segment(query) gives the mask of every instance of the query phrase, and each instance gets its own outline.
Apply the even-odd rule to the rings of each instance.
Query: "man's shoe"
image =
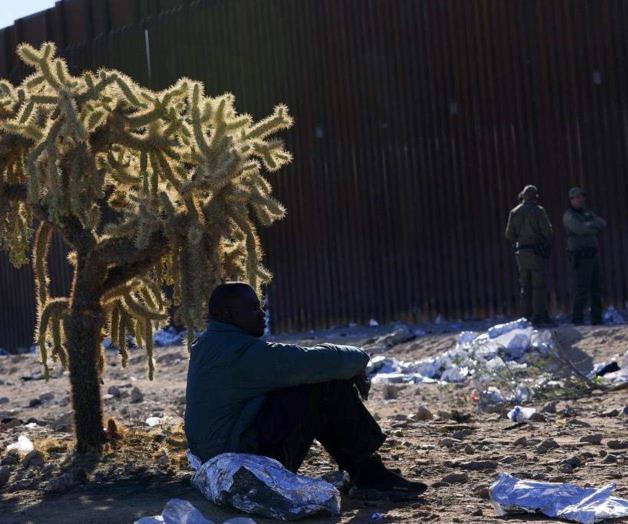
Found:
[[[406,479],[401,475],[386,468],[378,456],[373,456],[358,465],[351,476],[353,482],[358,489],[370,489],[379,491],[400,492],[410,493],[419,495],[425,492],[428,486],[421,482],[411,481]]]

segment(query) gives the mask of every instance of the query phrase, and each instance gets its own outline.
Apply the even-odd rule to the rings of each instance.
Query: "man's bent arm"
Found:
[[[309,348],[293,345],[268,343],[260,340],[248,350],[246,360],[257,369],[252,369],[251,381],[257,387],[264,389],[271,389],[343,379],[349,379],[362,372],[370,359],[364,351],[354,347],[329,344],[323,344]]]

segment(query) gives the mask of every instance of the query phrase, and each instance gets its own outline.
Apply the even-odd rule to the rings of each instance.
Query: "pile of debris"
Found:
[[[533,328],[529,321],[523,318],[515,321],[494,326],[484,333],[464,331],[459,334],[456,346],[452,349],[433,357],[411,362],[407,362],[380,355],[373,358],[369,365],[368,372],[374,382],[397,383],[456,383],[465,382],[471,379],[482,380],[483,376],[489,379],[491,374],[508,366],[511,371],[527,368],[526,359],[531,354],[545,354],[554,348],[555,344],[551,331],[546,330],[538,331]]]

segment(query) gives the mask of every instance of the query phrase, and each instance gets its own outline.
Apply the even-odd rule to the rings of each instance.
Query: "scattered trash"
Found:
[[[609,383],[613,385],[618,385],[628,382],[628,351],[621,357],[616,354],[614,359],[608,362],[602,362],[594,365],[593,369],[587,376],[590,380],[599,377],[605,383]]]
[[[542,513],[547,516],[561,518],[585,524],[590,524],[607,519],[619,518],[628,516],[628,500],[617,498],[611,496],[615,488],[615,483],[609,484],[600,489],[579,487],[575,484],[542,482],[529,480],[523,480],[506,473],[501,473],[498,479],[490,488],[490,497],[497,513],[501,516],[512,513]]]
[[[526,408],[518,405],[508,412],[507,417],[512,421],[516,423],[527,422],[533,414],[534,414],[538,411],[534,408]]]
[[[618,371],[621,369],[616,361],[611,361],[613,362],[596,364],[592,372],[591,372],[593,376],[601,376]]]
[[[166,504],[161,514],[150,517],[143,517],[133,523],[136,524],[214,524],[213,521],[206,519],[200,511],[192,504],[188,501],[182,499],[172,498]]]
[[[19,435],[17,442],[9,445],[6,449],[7,453],[9,451],[15,450],[19,453],[25,455],[29,453],[34,450],[34,444],[27,436],[22,434],[23,435]]]
[[[509,323],[498,324],[488,329],[487,333],[489,338],[493,339],[505,334],[511,332],[515,330],[525,329],[531,326],[531,324],[526,318],[521,318],[514,321],[508,322]]]
[[[603,321],[605,324],[616,325],[624,324],[625,320],[623,317],[613,306],[609,306],[605,313],[603,315]]]
[[[511,391],[507,396],[497,388],[485,384],[507,368],[508,373],[527,369],[526,358],[533,353],[545,354],[554,348],[555,343],[550,331],[536,331],[527,319],[520,319],[516,321],[494,326],[485,333],[466,331],[460,333],[455,347],[436,356],[417,361],[408,362],[381,355],[372,358],[367,368],[367,372],[374,383],[461,383],[472,379],[479,384],[475,396],[480,407],[486,404],[498,404],[509,401],[522,403],[530,400],[535,392],[528,386],[523,384],[513,384]]]
[[[368,324],[370,328],[371,327],[378,327],[379,325],[379,323],[374,319],[370,319]]]
[[[218,505],[228,505],[245,512],[283,520],[293,520],[316,514],[336,516],[340,514],[340,494],[333,485],[323,480],[310,478],[292,473],[283,467],[278,461],[262,456],[232,453],[223,453],[203,463],[188,450],[187,455],[191,466],[195,471],[191,482],[208,499]]]
[[[145,422],[149,427],[153,427],[157,426],[161,424],[163,420],[163,418],[155,416],[151,416],[153,417],[148,417]]]

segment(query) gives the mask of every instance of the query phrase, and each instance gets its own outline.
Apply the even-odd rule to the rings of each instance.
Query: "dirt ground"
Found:
[[[170,497],[189,499],[206,517],[218,523],[239,514],[213,506],[189,485],[190,473],[184,453],[186,446],[181,424],[185,405],[186,350],[182,347],[156,348],[157,376],[153,383],[145,379],[146,362],[141,350],[131,356],[128,368],[122,369],[115,352],[108,351],[103,385],[105,413],[119,421],[122,437],[101,457],[72,458],[67,375],[55,371],[49,382],[42,381],[36,355],[0,357],[0,457],[0,523],[35,523],[128,524],[142,516],[159,514]],[[312,518],[306,522],[371,522],[375,513],[382,515],[380,522],[545,522],[540,518],[526,516],[499,518],[488,499],[488,488],[501,471],[532,479],[596,486],[616,482],[616,495],[628,499],[628,416],[621,413],[628,404],[628,390],[590,394],[557,402],[554,406],[546,400],[529,403],[543,413],[544,420],[516,426],[504,416],[508,408],[489,413],[478,412],[467,385],[393,385],[375,384],[367,404],[389,436],[381,451],[388,465],[431,485],[424,497],[413,500],[381,500],[371,497],[343,497],[341,518]],[[582,369],[628,350],[628,326],[561,328],[557,331],[567,350]],[[414,340],[391,348],[386,354],[409,360],[434,355],[455,345],[457,330],[486,326],[460,325],[452,327],[435,326]],[[281,338],[311,344],[321,340],[363,345],[386,331],[387,327],[341,329]],[[300,473],[317,476],[335,469],[321,446],[315,446]],[[41,452],[19,460],[4,448],[22,434],[27,435]],[[423,406],[435,416],[430,420],[418,420],[415,414]],[[162,424],[150,429],[145,421],[150,416],[163,417]],[[131,394],[136,386],[144,398]],[[547,446],[547,439],[553,439],[556,445]],[[258,523],[271,521],[254,516]]]

